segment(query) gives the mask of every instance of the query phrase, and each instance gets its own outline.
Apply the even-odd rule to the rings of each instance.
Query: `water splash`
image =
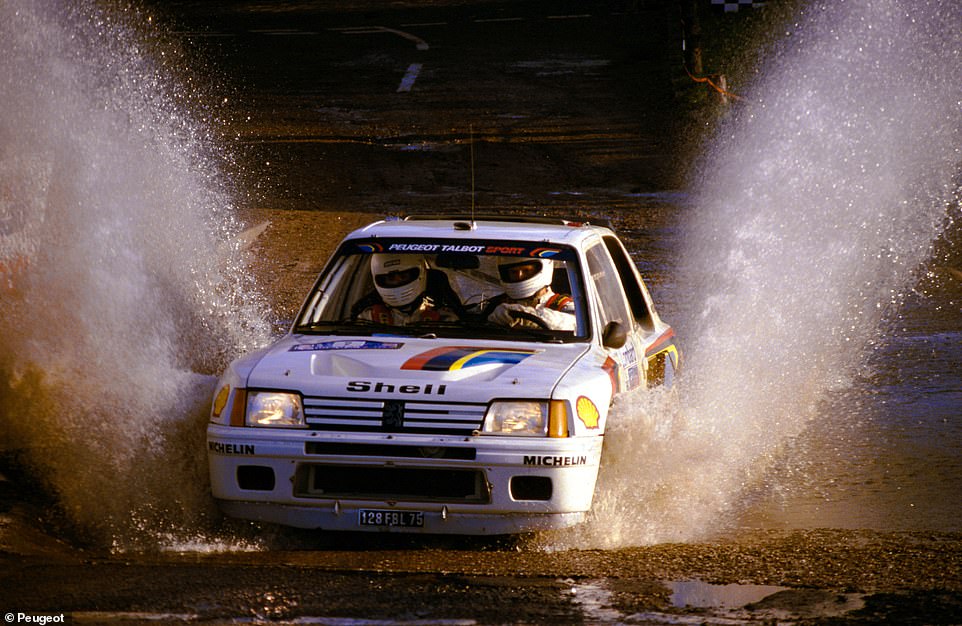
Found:
[[[152,540],[152,529],[196,525],[209,511],[203,432],[213,375],[230,357],[263,341],[269,331],[259,300],[243,276],[244,258],[228,244],[238,227],[211,129],[194,112],[190,94],[196,89],[180,80],[162,62],[167,52],[149,43],[150,17],[128,9],[101,10],[91,6],[14,0],[0,3],[0,185],[0,260],[7,269],[0,302],[0,430],[3,452],[17,457],[52,491],[73,525],[94,541],[122,549]]]
[[[731,524],[742,499],[761,479],[784,445],[819,419],[845,419],[844,415],[821,415],[818,408],[828,392],[847,387],[868,352],[884,340],[879,323],[897,309],[948,220],[960,218],[959,172],[962,161],[962,14],[955,3],[922,0],[909,3],[890,1],[809,2],[772,51],[742,105],[722,126],[697,173],[678,277],[691,299],[680,307],[693,317],[685,323],[686,373],[675,398],[653,395],[631,399],[615,408],[620,417],[606,438],[606,457],[591,524],[569,540],[576,545],[614,546],[700,539]]]

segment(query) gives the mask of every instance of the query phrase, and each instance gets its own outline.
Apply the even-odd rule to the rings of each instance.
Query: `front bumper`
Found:
[[[416,532],[446,534],[508,534],[570,526],[581,522],[591,503],[601,455],[602,437],[544,438],[341,433],[234,427],[211,424],[208,428],[208,447],[212,492],[223,512],[229,516],[299,527],[331,530]],[[404,513],[383,516],[385,520],[418,519],[418,524],[370,523],[371,511]]]

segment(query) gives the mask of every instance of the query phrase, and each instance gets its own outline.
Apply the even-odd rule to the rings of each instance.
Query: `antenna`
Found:
[[[474,217],[475,213],[475,174],[474,151],[474,145],[473,124],[469,124],[470,144],[470,154],[471,176],[471,221],[472,231],[476,228]]]

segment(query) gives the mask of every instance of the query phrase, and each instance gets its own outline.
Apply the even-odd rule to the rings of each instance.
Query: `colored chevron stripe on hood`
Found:
[[[430,350],[412,357],[400,367],[405,370],[454,371],[469,367],[493,363],[500,364],[517,364],[538,351],[530,350],[493,349],[473,347],[454,347],[450,346]]]

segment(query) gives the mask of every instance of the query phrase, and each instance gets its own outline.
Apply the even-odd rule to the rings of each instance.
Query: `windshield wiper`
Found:
[[[551,343],[564,343],[563,339],[557,336],[556,331],[538,328],[520,327],[512,328],[487,324],[479,326],[469,326],[460,321],[430,321],[404,326],[396,326],[363,319],[337,321],[320,321],[296,326],[293,332],[303,334],[360,335],[371,335],[382,334],[412,336],[429,339],[435,339],[439,337],[468,337],[481,340],[486,338],[513,341],[533,341]],[[449,331],[460,331],[455,334]]]
[[[501,339],[519,341],[536,341],[550,343],[561,343],[565,342],[556,334],[556,331],[546,329],[525,327],[519,326],[515,327],[497,326],[488,324],[483,327],[483,332]]]
[[[307,333],[355,334],[359,332],[366,334],[373,330],[384,331],[388,330],[393,332],[397,327],[367,320],[359,319],[347,321],[346,320],[338,321],[327,320],[314,322],[307,324],[302,324],[295,327],[294,332]]]

